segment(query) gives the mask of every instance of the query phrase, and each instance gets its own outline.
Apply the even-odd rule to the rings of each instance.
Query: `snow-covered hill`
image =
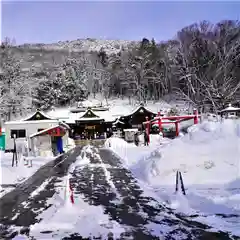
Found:
[[[139,43],[136,41],[119,40],[99,39],[88,38],[86,39],[80,39],[69,41],[60,41],[56,43],[46,44],[25,44],[18,47],[25,48],[39,49],[52,50],[69,50],[75,52],[98,52],[102,49],[103,50],[108,54],[118,53],[121,49],[125,49],[125,50],[137,45]]]

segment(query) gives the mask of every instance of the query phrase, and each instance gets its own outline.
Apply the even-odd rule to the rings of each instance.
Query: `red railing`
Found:
[[[162,113],[158,112],[158,116],[151,120],[148,119],[148,117],[146,117],[146,121],[142,123],[146,126],[146,132],[148,135],[149,143],[150,141],[150,126],[153,124],[158,124],[159,128],[159,132],[162,132],[163,130],[162,124],[175,124],[176,134],[176,136],[179,136],[179,124],[180,122],[185,120],[189,120],[193,119],[194,120],[194,124],[198,124],[198,120],[199,116],[197,110],[194,110],[193,115],[174,116],[161,116],[161,114]],[[169,122],[162,120],[170,120]]]

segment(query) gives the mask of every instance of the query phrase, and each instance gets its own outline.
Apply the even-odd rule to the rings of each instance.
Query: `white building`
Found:
[[[15,134],[16,138],[16,142],[22,142],[27,139],[29,140],[30,137],[38,132],[48,129],[59,126],[59,124],[64,125],[68,127],[65,123],[60,122],[58,119],[54,119],[50,117],[44,113],[40,111],[36,111],[34,114],[25,119],[18,121],[13,121],[5,122],[4,125],[6,137],[6,151],[12,151],[14,147],[14,142],[13,140]]]

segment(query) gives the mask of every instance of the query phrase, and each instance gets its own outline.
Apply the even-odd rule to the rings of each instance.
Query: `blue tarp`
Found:
[[[62,137],[57,137],[57,149],[59,153],[63,153],[63,144]]]

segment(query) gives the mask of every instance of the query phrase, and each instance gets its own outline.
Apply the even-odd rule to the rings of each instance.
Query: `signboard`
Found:
[[[65,130],[64,130],[61,128],[55,128],[50,130],[49,129],[48,134],[51,136],[64,136],[65,134]]]
[[[85,126],[85,129],[92,130],[93,129],[94,131],[96,126],[94,125],[92,126]]]

